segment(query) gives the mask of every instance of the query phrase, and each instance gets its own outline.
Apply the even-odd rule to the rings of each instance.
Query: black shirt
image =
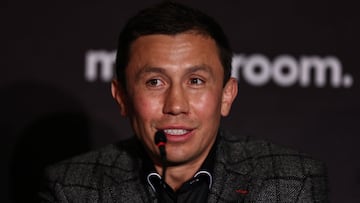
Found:
[[[194,177],[187,181],[176,191],[175,191],[167,184],[163,182],[161,177],[156,171],[152,162],[150,161],[144,161],[143,169],[144,171],[144,177],[147,184],[153,189],[157,196],[159,202],[174,202],[178,203],[185,202],[207,202],[208,193],[212,185],[212,173],[214,165],[215,151],[215,146],[217,142],[216,141],[207,157],[197,173],[195,173]]]

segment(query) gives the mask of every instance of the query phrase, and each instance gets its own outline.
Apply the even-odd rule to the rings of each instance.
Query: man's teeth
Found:
[[[187,133],[190,131],[183,129],[166,129],[163,131],[167,134],[172,135],[182,135]]]

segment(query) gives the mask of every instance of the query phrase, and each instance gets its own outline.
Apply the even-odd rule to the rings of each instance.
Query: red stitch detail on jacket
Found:
[[[249,193],[249,191],[248,190],[238,189],[235,191],[240,194],[245,195]]]

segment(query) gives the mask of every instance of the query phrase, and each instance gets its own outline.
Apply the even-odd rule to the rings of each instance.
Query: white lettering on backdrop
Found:
[[[290,87],[297,84],[301,87],[311,87],[312,85],[319,88],[324,87],[327,85],[334,88],[344,87],[345,88],[350,88],[353,83],[353,77],[349,74],[343,73],[343,69],[341,61],[335,56],[329,56],[323,57],[315,55],[311,56],[300,56],[298,59],[290,55],[280,55],[271,60],[266,56],[262,54],[254,54],[247,56],[243,54],[234,54],[232,62],[232,76],[253,86],[262,86],[267,85],[271,81],[279,87]],[[85,77],[86,81],[91,82],[98,80],[105,82],[109,82],[114,76],[114,67],[116,52],[114,51],[96,50],[89,50],[85,56]]]

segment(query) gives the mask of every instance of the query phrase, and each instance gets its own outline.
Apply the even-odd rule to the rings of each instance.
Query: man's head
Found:
[[[130,20],[120,37],[117,67],[119,82],[115,80],[112,84],[112,94],[120,107],[121,115],[129,117],[133,129],[136,135],[142,142],[156,164],[159,159],[159,152],[154,142],[154,135],[159,130],[164,130],[168,140],[166,149],[168,162],[173,165],[184,165],[196,167],[203,162],[215,140],[222,116],[227,116],[237,93],[237,83],[235,79],[230,77],[231,58],[230,49],[227,43],[226,38],[221,29],[213,20],[197,11],[172,3],[166,3],[142,12]],[[221,38],[219,43],[215,38]]]

